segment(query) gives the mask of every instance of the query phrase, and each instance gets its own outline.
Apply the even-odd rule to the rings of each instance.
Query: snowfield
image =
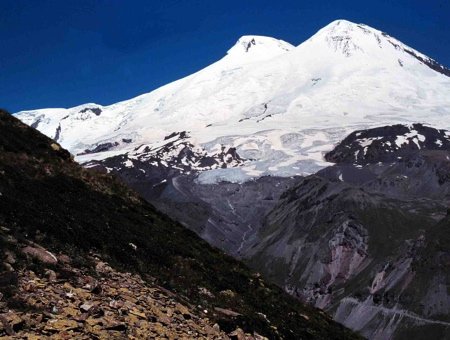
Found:
[[[296,47],[284,41],[262,36],[244,36],[217,62],[194,74],[132,99],[107,106],[90,103],[67,109],[46,109],[18,112],[17,117],[57,141],[74,154],[80,163],[127,153],[132,158],[136,149],[143,144],[157,146],[173,132],[188,131],[190,143],[209,154],[217,153],[221,146],[236,147],[238,155],[247,161],[237,167],[208,170],[201,173],[198,180],[208,183],[224,180],[241,181],[264,175],[292,176],[310,174],[328,165],[322,155],[352,131],[378,126],[400,123],[425,123],[438,128],[450,129],[450,71],[433,60],[382,32],[365,25],[338,20],[326,26],[309,39]],[[109,143],[113,145],[99,152],[93,152],[100,145]]]

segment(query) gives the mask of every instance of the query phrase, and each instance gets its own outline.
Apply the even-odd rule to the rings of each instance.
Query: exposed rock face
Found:
[[[264,225],[257,235],[261,241],[247,253],[250,265],[270,277],[292,294],[334,313],[335,319],[371,339],[402,339],[414,334],[414,339],[427,339],[431,334],[445,339],[450,333],[450,321],[448,315],[450,281],[447,251],[443,251],[449,239],[447,208],[450,202],[448,175],[450,171],[450,156],[447,132],[415,125],[410,128],[399,126],[381,128],[353,133],[326,156],[338,160],[338,164],[320,171],[315,175],[299,180],[295,187],[283,194],[279,203],[267,216]],[[412,128],[416,131],[407,141],[391,149],[385,149],[386,143],[413,133]],[[440,137],[443,143],[427,143],[428,139],[434,141]],[[360,143],[370,138],[372,143]],[[361,157],[353,157],[360,152]]]
[[[86,149],[83,154],[82,152],[80,155],[85,154],[102,152],[107,151],[120,144],[118,142],[114,142],[114,143],[109,142],[107,143],[101,143],[91,150],[92,149]]]
[[[91,112],[95,114],[97,116],[98,116],[102,113],[102,109],[98,107],[87,107],[79,111],[81,113]]]
[[[439,130],[419,124],[405,125],[397,124],[399,125],[386,126],[367,130],[355,131],[348,136],[331,151],[325,155],[325,159],[330,162],[337,163],[365,164],[392,161],[422,149],[433,150],[448,150],[450,147],[450,132],[443,130]]]
[[[276,204],[280,195],[295,182],[296,178],[263,177],[253,181],[246,182],[241,184],[225,182],[218,184],[202,184],[197,182],[193,176],[177,176],[168,181],[161,189],[159,196],[154,196],[155,192],[148,189],[141,183],[136,183],[135,188],[160,209],[175,218],[194,231],[211,244],[220,248],[236,257],[244,257],[248,249],[259,240],[256,236],[265,216]]]
[[[206,170],[234,167],[242,165],[245,161],[238,154],[235,148],[222,145],[219,151],[215,153],[211,153],[194,146],[191,142],[189,134],[184,131],[182,132],[175,132],[165,137],[163,141],[157,145],[141,145],[126,154],[108,158],[104,160],[88,162],[82,165],[88,168],[94,168],[100,171],[110,173],[118,173],[123,177],[127,178],[127,182],[144,181],[152,185],[157,185],[168,180],[173,177],[182,174],[194,174]],[[106,143],[108,144],[101,144],[93,150],[86,150],[87,153],[94,152],[99,152],[99,148],[108,150],[118,144]]]

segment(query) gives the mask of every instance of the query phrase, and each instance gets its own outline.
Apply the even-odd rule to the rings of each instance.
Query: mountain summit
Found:
[[[296,47],[282,40],[278,40],[270,37],[251,35],[246,36],[242,36],[231,49],[228,50],[226,59],[238,59],[235,61],[239,63],[250,62],[254,62],[266,60],[290,51]]]
[[[221,60],[189,76],[132,99],[107,106],[87,104],[67,109],[48,109],[18,112],[17,117],[67,147],[81,163],[121,155],[130,160],[137,157],[134,150],[139,146],[145,145],[152,156],[168,136],[176,132],[187,131],[193,152],[210,156],[220,153],[222,146],[235,149],[238,155],[247,161],[227,168],[204,167],[199,179],[205,183],[219,180],[242,181],[264,175],[292,176],[311,173],[327,165],[322,154],[352,131],[376,126],[410,122],[425,122],[445,128],[450,128],[450,71],[435,61],[377,29],[343,20],[337,20],[324,27],[309,39],[295,47],[281,40],[258,36],[242,36]],[[181,149],[172,149],[169,159]]]

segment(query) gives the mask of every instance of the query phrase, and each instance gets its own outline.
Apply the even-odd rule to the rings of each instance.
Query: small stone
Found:
[[[84,312],[88,312],[93,306],[92,304],[85,303],[80,306],[80,310]]]
[[[229,335],[232,339],[241,340],[246,340],[246,336],[244,331],[240,328],[237,328],[236,330],[229,334]]]
[[[58,260],[62,263],[67,264],[71,263],[71,260],[69,256],[62,254],[61,254],[57,256]]]
[[[108,273],[112,271],[112,268],[106,263],[101,261],[97,263],[95,269],[98,273]]]
[[[55,151],[59,151],[61,148],[58,144],[54,143],[53,143],[50,145],[53,150]]]
[[[47,277],[50,282],[52,282],[56,281],[57,277],[56,273],[52,270],[51,271],[50,269],[45,272],[45,276]]]
[[[130,310],[129,313],[142,318],[145,319],[147,318],[145,314],[138,311],[139,310],[134,309],[132,310]]]
[[[72,320],[59,319],[55,319],[53,320],[49,320],[46,325],[44,329],[47,330],[54,331],[52,330],[61,331],[66,331],[75,329],[79,327],[78,323],[76,321]]]
[[[222,296],[229,298],[234,298],[236,295],[236,293],[229,289],[225,290],[224,290],[219,293]]]
[[[214,307],[214,309],[215,311],[228,316],[233,317],[240,316],[241,314],[229,309],[220,308],[218,307]]]
[[[9,251],[5,251],[5,254],[6,256],[4,261],[7,263],[11,264],[12,265],[16,263],[16,259],[14,255],[14,254]]]
[[[114,300],[110,301],[109,305],[111,308],[118,309],[122,307],[123,307],[124,303],[123,301],[117,300]]]
[[[3,263],[3,265],[8,272],[13,272],[15,271],[11,264],[9,263]]]
[[[210,298],[214,298],[215,297],[213,293],[211,293],[208,289],[203,287],[199,287],[199,293],[202,295],[206,296]]]

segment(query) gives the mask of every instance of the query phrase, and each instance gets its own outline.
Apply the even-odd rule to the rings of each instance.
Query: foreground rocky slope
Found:
[[[0,288],[11,288],[11,284],[15,285],[14,290],[1,301],[0,328],[0,336],[8,335],[18,338],[34,339],[42,336],[63,339],[121,339],[126,338],[137,339],[161,337],[172,339],[189,339],[194,338],[229,339],[229,336],[207,318],[195,315],[186,304],[179,303],[178,298],[168,291],[162,288],[144,281],[140,276],[127,273],[118,272],[93,256],[88,259],[95,266],[95,270],[88,274],[87,268],[77,269],[69,257],[63,254],[58,254],[57,260],[64,264],[57,267],[46,265],[56,269],[33,268],[36,272],[17,264],[21,260],[16,257],[12,251],[7,250],[7,262],[11,267],[9,273],[4,273]],[[36,249],[34,260],[45,262],[45,257],[39,257],[50,253],[35,244],[31,247],[22,245],[26,249]],[[3,228],[1,237],[4,242],[11,241],[17,245],[18,241],[11,236],[8,229]],[[240,328],[228,335],[245,334]],[[253,339],[254,334],[246,334],[246,338]],[[22,268],[16,271],[11,266]]]
[[[134,193],[109,176],[96,174],[83,169],[71,160],[71,155],[57,144],[4,112],[0,112],[0,224],[2,232],[0,254],[2,260],[0,272],[2,300],[2,333],[26,335],[68,332],[69,336],[76,334],[100,334],[137,336],[130,327],[123,327],[126,322],[139,322],[136,332],[155,332],[159,335],[177,331],[181,337],[190,332],[221,337],[232,332],[258,334],[271,338],[300,339],[359,338],[318,310],[302,305],[275,286],[266,282],[257,274],[253,274],[242,264],[211,247],[194,234],[160,213]],[[140,301],[140,294],[145,294],[149,300]],[[153,312],[153,300],[160,306]],[[111,269],[98,261],[109,263]],[[183,324],[178,329],[174,322]]]

